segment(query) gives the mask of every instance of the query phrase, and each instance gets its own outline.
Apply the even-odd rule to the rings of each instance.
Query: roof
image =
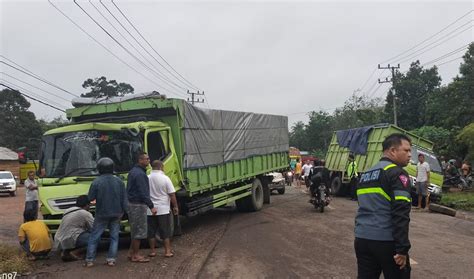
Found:
[[[0,147],[0,160],[9,160],[13,161],[14,160],[18,160],[18,154],[15,152],[5,147]]]

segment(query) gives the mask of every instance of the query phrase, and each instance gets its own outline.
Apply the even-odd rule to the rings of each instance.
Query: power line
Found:
[[[372,96],[379,90],[382,85],[383,84],[378,82],[378,86],[374,89],[376,90],[374,90],[370,93],[371,94],[367,96],[370,98],[372,98]]]
[[[459,52],[464,51],[465,51],[470,44],[467,44],[450,52],[443,55],[430,61],[423,64],[421,65],[423,66],[427,66],[425,65],[431,64],[448,57],[453,55]]]
[[[64,98],[51,92],[45,90],[27,82],[23,81],[8,74],[0,71],[0,75],[1,74],[5,75],[17,81],[21,82],[46,93],[54,96],[63,100],[67,102],[70,102],[70,100]]]
[[[166,88],[157,83],[139,71],[119,57],[111,51],[105,46],[91,35],[79,25],[71,18],[67,15],[58,7],[51,2],[51,0],[47,1],[60,13],[67,19],[75,26],[85,34],[92,40],[98,44],[105,50],[114,57],[122,63],[147,80],[152,83],[166,91],[175,94]]]
[[[103,31],[114,41],[126,52],[141,64],[142,66],[146,68],[153,73],[159,78],[162,79],[160,75],[155,71],[138,58],[126,48],[113,36],[88,13],[82,6],[77,3],[77,0],[73,0],[74,4],[80,8],[99,28]],[[174,91],[172,92],[179,95],[182,93],[178,93]]]
[[[65,110],[63,110],[50,104],[44,102],[28,95],[19,91],[19,90],[14,89],[9,86],[6,85],[2,83],[0,83],[0,85],[4,87],[17,92],[23,96],[27,97],[28,98],[38,102],[42,104],[50,107],[54,109],[58,110],[62,112],[65,112]]]
[[[372,91],[378,83],[378,81],[377,80],[380,79],[380,78],[386,70],[387,69],[383,69],[380,73],[377,79],[372,85],[366,92],[367,92],[367,93],[362,94],[366,96],[370,95],[368,93],[372,92]],[[376,69],[378,69],[377,67]]]
[[[10,64],[3,61],[0,61],[0,63],[2,63],[10,67],[27,75],[43,82],[64,92],[72,96],[77,97],[79,97],[78,96],[46,80],[28,70],[27,69],[23,70]],[[15,63],[1,55],[4,59],[8,60],[15,64],[17,63]],[[17,64],[20,67],[24,69],[24,68]]]
[[[0,77],[0,80],[4,82],[7,85],[12,86],[21,90],[26,93],[30,94],[35,97],[49,103],[59,107],[66,108],[68,107],[64,105],[54,101],[52,101],[49,99],[39,95],[29,90],[14,83],[10,81]]]
[[[114,0],[111,0],[112,3],[127,21],[134,29],[140,36],[148,45],[164,62],[178,75],[192,87],[196,90],[199,90],[199,88],[191,83],[191,82],[184,77],[171,66],[156,50],[145,38],[133,24],[128,18],[122,11],[115,3]]]
[[[171,72],[154,57],[131,33],[122,23],[110,10],[101,0],[99,2],[123,29],[129,34],[138,45],[164,69],[168,72],[186,87],[189,87],[189,85],[185,83]],[[162,74],[164,79],[165,79],[176,86],[184,90],[186,90],[186,88],[184,88],[170,80],[167,76],[155,67],[154,68],[154,69]],[[152,65],[154,64],[150,62],[149,62],[143,55],[142,57]]]
[[[467,16],[474,11],[474,10],[470,10],[470,11],[458,18],[453,22],[448,25],[441,30],[434,34],[430,36],[426,39],[412,47],[405,51],[395,56],[381,62],[379,63],[382,64],[392,61],[397,58],[414,49],[433,38],[461,20],[462,19]]]
[[[158,69],[131,43],[115,26],[97,7],[93,4],[91,0],[89,0],[89,2],[94,8],[109,24],[133,49],[150,65],[151,65],[156,72],[155,73],[159,76],[157,77],[161,77],[163,81],[167,82],[168,85],[173,86],[173,85],[179,88],[179,89],[186,90],[186,88],[180,86],[172,81],[167,77]],[[106,8],[102,2],[101,3],[107,10],[108,12],[107,6]],[[127,29],[126,31],[131,35],[128,31]],[[112,16],[115,18],[114,14]],[[123,27],[124,29],[123,25],[119,24]]]
[[[450,63],[459,59],[461,59],[464,57],[458,57],[456,58],[455,58],[451,60],[449,60],[440,64],[437,64],[438,67],[443,65],[446,64]]]
[[[471,26],[461,31],[450,37],[427,49],[426,48],[432,45],[433,44],[429,44],[413,53],[411,55],[403,57],[401,61],[399,62],[405,62],[411,60],[415,57],[425,53],[434,48],[435,48],[440,45],[461,34],[468,30],[472,29],[472,24]],[[420,53],[416,54],[418,52],[425,49],[426,49],[426,50]],[[470,21],[469,23],[471,23]]]
[[[370,75],[364,83],[359,89],[361,91],[364,89],[368,82],[370,80],[377,70],[377,68],[374,68],[374,69]]]

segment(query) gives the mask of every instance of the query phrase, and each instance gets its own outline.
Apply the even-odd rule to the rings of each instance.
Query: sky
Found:
[[[0,78],[2,82],[60,108],[70,108],[72,96],[87,92],[81,86],[84,80],[102,76],[132,85],[136,92],[158,91],[170,97],[186,98],[186,90],[205,92],[207,102],[198,106],[208,108],[288,115],[290,126],[297,121],[308,121],[307,112],[314,110],[332,111],[343,104],[353,94],[384,98],[390,84],[378,85],[377,78],[389,77],[389,72],[376,69],[379,62],[383,66],[400,64],[400,70],[405,71],[416,58],[423,64],[441,58],[425,66],[438,65],[443,84],[449,83],[457,74],[461,59],[453,60],[462,56],[465,52],[462,47],[473,41],[473,2],[465,1],[272,1],[113,1],[157,52],[154,53],[122,16],[110,0],[92,1],[79,0],[77,5],[72,1],[51,0],[52,3],[104,46],[106,50],[75,26],[47,1],[14,1],[0,0],[0,60],[13,65],[12,61],[70,93],[65,92],[0,63]],[[30,109],[39,118],[49,120],[66,114],[32,100]],[[141,63],[124,50],[87,16],[79,6],[87,12],[133,55],[139,59]],[[152,56],[148,55],[105,9],[105,5]],[[157,53],[193,86],[189,86],[159,57]],[[119,33],[105,20],[97,10],[110,21]],[[412,48],[440,31],[440,33],[418,46]],[[163,81],[156,75],[166,76],[168,81]],[[119,59],[133,67],[136,71],[123,64]],[[139,52],[134,49],[122,36],[126,38]],[[452,55],[442,57],[456,50]],[[157,63],[166,66],[167,71]]]

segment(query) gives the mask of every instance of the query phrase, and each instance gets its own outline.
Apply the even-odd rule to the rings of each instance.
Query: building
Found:
[[[20,175],[20,165],[18,159],[18,154],[15,152],[9,149],[4,147],[0,147],[0,170],[11,171],[12,173],[15,177],[19,177]]]

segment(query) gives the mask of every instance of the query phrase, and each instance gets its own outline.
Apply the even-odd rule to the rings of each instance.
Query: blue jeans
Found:
[[[115,261],[118,251],[119,238],[120,224],[120,218],[116,217],[112,217],[106,218],[96,217],[90,234],[88,243],[87,247],[86,262],[92,262],[95,260],[97,248],[102,234],[108,227],[110,235],[110,241],[108,253],[106,260],[108,261]]]
[[[75,248],[80,248],[89,246],[88,245],[90,236],[90,232],[89,231],[85,231],[81,233],[77,239],[75,244]]]
[[[51,250],[47,250],[38,252],[31,252],[28,238],[25,235],[25,240],[22,244],[20,241],[20,244],[22,248],[27,254],[29,256],[33,255],[34,256],[41,259],[47,257],[50,251]]]

